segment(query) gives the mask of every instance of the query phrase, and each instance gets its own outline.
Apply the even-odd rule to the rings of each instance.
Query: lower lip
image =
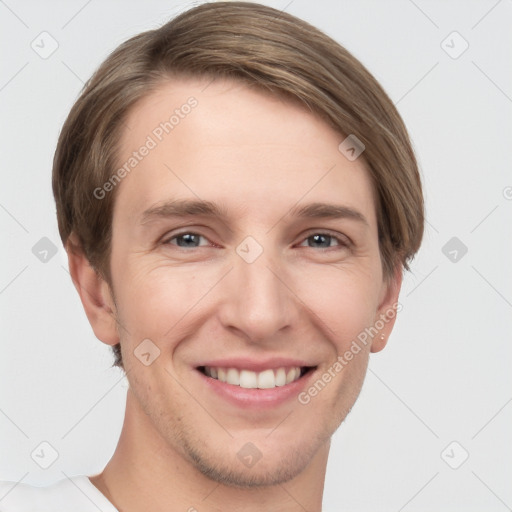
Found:
[[[315,372],[315,370],[310,370],[304,375],[292,383],[281,386],[268,389],[261,389],[257,388],[249,389],[234,385],[228,384],[207,376],[200,371],[196,369],[196,371],[202,379],[205,384],[212,390],[227,401],[239,407],[254,408],[273,408],[296,397],[307,385]]]

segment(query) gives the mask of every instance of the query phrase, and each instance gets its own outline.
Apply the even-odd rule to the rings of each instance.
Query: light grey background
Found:
[[[407,0],[377,1],[277,0],[262,2],[298,16],[321,28],[355,54],[385,87],[407,124],[421,165],[427,204],[427,226],[423,245],[400,294],[403,307],[387,349],[373,356],[363,391],[351,414],[333,438],[324,497],[325,511],[502,511],[512,508],[512,446],[510,439],[512,408],[511,338],[512,318],[511,256],[512,182],[510,163],[512,96],[512,0],[446,1]],[[0,400],[0,479],[43,485],[74,474],[94,474],[102,469],[114,451],[123,421],[126,383],[120,370],[109,368],[113,360],[109,348],[94,337],[67,271],[67,262],[58,234],[51,185],[51,165],[58,133],[85,80],[119,43],[141,31],[156,27],[194,3],[167,1],[28,1],[0,0],[1,73],[0,78],[1,159],[0,222],[2,230]],[[42,469],[30,455],[44,442],[49,443],[59,456],[48,469]],[[31,250],[45,236],[59,249],[56,255],[42,263]],[[52,40],[39,35],[45,30],[58,42],[58,49],[45,60],[31,48],[31,42],[50,50]],[[450,467],[459,465],[467,451],[469,457],[457,470]],[[51,457],[51,448],[43,444],[46,457]],[[455,245],[442,249],[455,236]],[[466,41],[470,47],[458,57]],[[468,248],[462,257],[461,244]]]

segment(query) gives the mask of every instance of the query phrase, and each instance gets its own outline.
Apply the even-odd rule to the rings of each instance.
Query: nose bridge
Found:
[[[234,256],[234,267],[230,277],[230,294],[225,305],[222,320],[226,327],[230,326],[242,331],[250,341],[263,341],[271,338],[284,328],[292,325],[297,316],[297,304],[293,295],[285,284],[287,278],[283,273],[278,256],[273,251],[256,246],[253,240],[247,240],[239,245]]]

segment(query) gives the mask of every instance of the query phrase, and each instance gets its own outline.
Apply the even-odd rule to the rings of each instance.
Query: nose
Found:
[[[294,293],[290,281],[289,273],[284,271],[283,266],[279,264],[278,258],[271,258],[264,252],[256,261],[249,263],[235,254],[233,261],[235,266],[226,278],[224,300],[220,308],[219,315],[220,320],[224,327],[236,331],[248,341],[254,343],[274,342],[282,332],[291,328],[299,318],[301,302]]]

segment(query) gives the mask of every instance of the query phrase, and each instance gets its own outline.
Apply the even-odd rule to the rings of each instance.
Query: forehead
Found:
[[[297,104],[228,79],[205,80],[180,78],[164,83],[133,107],[126,119],[126,127],[121,139],[119,168],[124,166],[128,171],[119,186],[115,209],[132,218],[142,214],[146,209],[170,198],[191,198],[222,202],[263,221],[265,215],[274,216],[278,210],[296,205],[302,201],[339,203],[362,210],[370,222],[375,222],[373,188],[363,157],[351,162],[337,148],[346,136],[335,131],[317,116]]]

